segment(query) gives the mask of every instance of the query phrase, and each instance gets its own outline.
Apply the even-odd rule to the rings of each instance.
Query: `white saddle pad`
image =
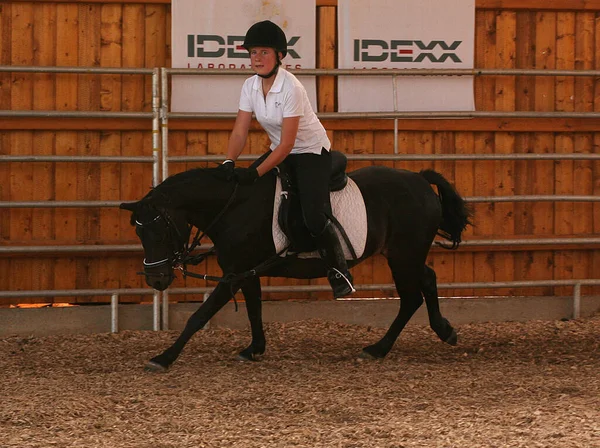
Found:
[[[358,187],[352,179],[348,177],[348,182],[344,189],[330,193],[330,197],[333,214],[343,227],[352,245],[358,259],[363,255],[366,243],[367,233],[367,215],[364,200]],[[279,253],[289,245],[289,240],[280,227],[278,220],[279,211],[282,198],[282,188],[280,180],[278,176],[276,183],[276,188],[274,204],[273,223],[273,238],[276,250]],[[347,260],[352,260],[352,255],[338,229],[334,225],[344,251],[345,256]],[[318,258],[319,254],[316,252],[306,253],[299,256],[304,258]]]

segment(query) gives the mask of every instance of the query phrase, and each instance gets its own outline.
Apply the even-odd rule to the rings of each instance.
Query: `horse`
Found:
[[[242,185],[225,175],[221,167],[191,169],[171,176],[155,187],[139,201],[121,203],[120,208],[131,212],[131,222],[142,244],[145,258],[143,264],[146,283],[157,290],[165,290],[175,278],[174,270],[192,259],[191,251],[198,243],[200,229],[212,242],[223,277],[199,276],[219,281],[214,290],[187,322],[183,330],[172,345],[147,363],[146,369],[158,372],[167,370],[178,358],[187,342],[241,289],[245,299],[251,334],[251,344],[239,353],[238,360],[255,361],[265,352],[266,342],[263,329],[260,276],[306,279],[326,277],[327,267],[321,258],[304,258],[291,253],[284,257],[277,253],[272,235],[273,209],[277,174],[274,170],[264,175],[251,185]],[[435,271],[426,264],[426,259],[437,234],[452,244],[436,241],[444,248],[456,248],[461,241],[461,234],[471,222],[471,210],[457,191],[439,172],[429,169],[416,172],[375,165],[346,173],[362,193],[366,210],[367,234],[363,253],[360,257],[348,262],[350,268],[376,254],[383,254],[387,260],[400,301],[399,312],[381,340],[363,349],[359,356],[371,359],[381,359],[387,355],[410,318],[425,300],[430,326],[441,340],[451,345],[457,345],[457,333],[440,311]],[[193,244],[189,244],[193,227],[198,228]]]

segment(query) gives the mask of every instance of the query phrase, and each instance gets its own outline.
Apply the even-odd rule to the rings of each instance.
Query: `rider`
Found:
[[[233,173],[239,184],[250,184],[282,162],[287,166],[296,182],[305,224],[318,245],[320,253],[328,268],[328,279],[336,297],[341,297],[355,291],[342,248],[333,225],[328,216],[331,212],[328,184],[332,165],[330,150],[331,144],[324,128],[312,109],[305,89],[295,76],[281,67],[281,60],[287,55],[287,41],[284,31],[273,22],[267,20],[253,24],[247,31],[243,46],[249,53],[255,75],[246,80],[242,88],[236,120],[229,141],[224,168]],[[253,113],[271,140],[270,150],[248,168],[235,168],[235,162],[245,145]]]

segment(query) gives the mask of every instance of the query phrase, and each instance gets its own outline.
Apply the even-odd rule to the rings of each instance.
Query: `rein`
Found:
[[[234,201],[237,193],[239,183],[236,183],[233,191],[223,209],[219,212],[208,226],[202,232],[198,228],[191,244],[186,244],[184,248],[183,254],[174,261],[181,264],[185,270],[187,264],[197,265],[203,261],[211,254],[215,253],[215,249],[214,247],[209,251],[205,253],[192,256],[191,253],[194,249],[200,245],[200,241],[204,238],[209,230],[213,228],[220,219],[225,213]]]
[[[256,276],[288,260],[286,259],[291,256],[296,257],[298,254],[292,254],[285,257],[280,256],[287,251],[289,247],[286,247],[278,253],[269,258],[252,269],[241,273],[240,274],[230,273],[222,277],[220,277],[194,273],[187,270],[185,265],[179,267],[185,277],[190,277],[222,283],[232,283],[241,281],[251,277]],[[215,250],[211,251],[206,253],[207,255]]]

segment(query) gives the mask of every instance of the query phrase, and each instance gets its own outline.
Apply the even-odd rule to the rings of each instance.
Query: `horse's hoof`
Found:
[[[359,359],[364,360],[375,360],[380,359],[364,350],[363,350],[359,353],[358,357]]]
[[[458,337],[456,332],[453,328],[452,331],[452,332],[444,342],[452,346],[456,346],[458,341]]]
[[[243,352],[239,354],[238,354],[236,358],[238,361],[245,362],[256,362],[261,360],[262,356],[262,354],[246,354]]]
[[[159,373],[163,373],[167,372],[168,368],[161,365],[153,361],[149,361],[144,368],[145,372]]]

